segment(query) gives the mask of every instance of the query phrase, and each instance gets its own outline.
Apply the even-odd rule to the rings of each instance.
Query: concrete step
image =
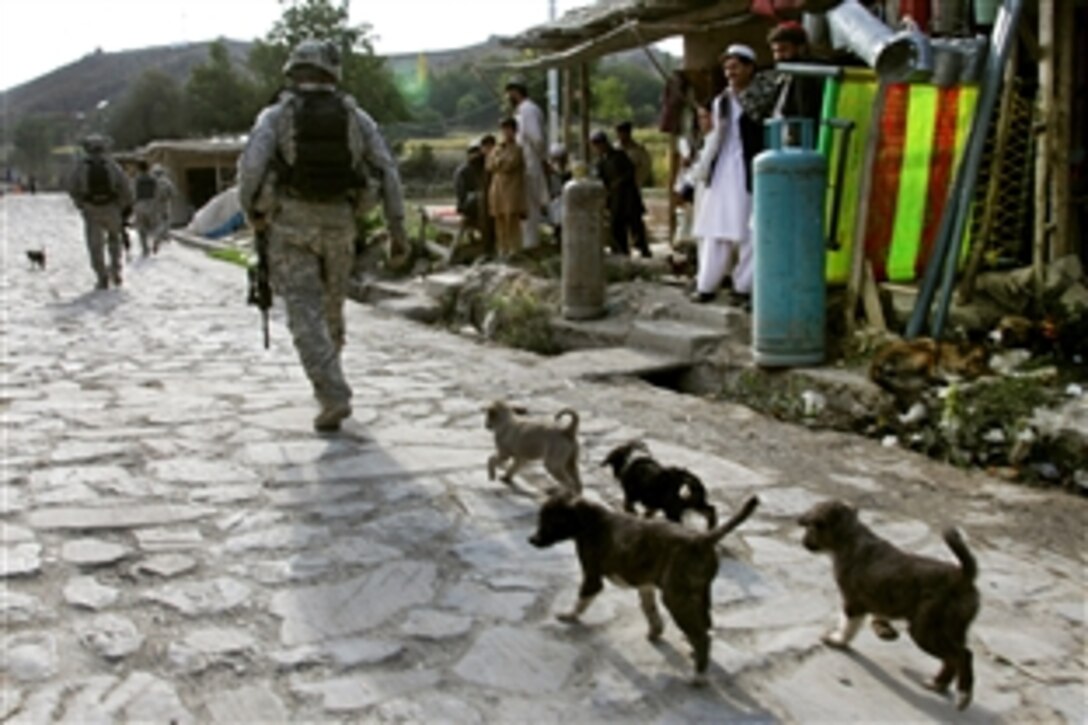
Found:
[[[627,345],[633,348],[658,352],[686,361],[694,361],[710,354],[727,338],[724,330],[716,329],[681,321],[664,319],[654,320],[635,320],[627,340]]]
[[[439,301],[451,299],[457,295],[463,287],[468,275],[466,271],[452,270],[429,275],[422,280],[425,293],[432,298]]]
[[[540,369],[550,374],[569,379],[597,379],[620,376],[642,376],[681,370],[688,366],[688,362],[675,357],[622,347],[606,347],[604,348],[577,350],[544,360],[540,365]]]
[[[607,348],[623,346],[630,332],[630,323],[610,318],[604,318],[597,320],[569,320],[556,315],[551,321],[552,332],[560,349],[569,350]]]

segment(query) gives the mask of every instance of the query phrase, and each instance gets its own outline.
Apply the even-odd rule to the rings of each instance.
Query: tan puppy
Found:
[[[540,459],[550,475],[570,492],[581,493],[582,489],[578,468],[579,445],[577,440],[578,414],[567,407],[554,416],[557,421],[564,416],[569,416],[571,422],[565,426],[552,423],[540,422],[518,417],[524,409],[515,409],[501,401],[495,401],[486,410],[485,428],[494,432],[496,451],[488,460],[488,472],[490,481],[495,479],[497,467],[511,461],[500,479],[511,485],[513,475],[527,462]]]

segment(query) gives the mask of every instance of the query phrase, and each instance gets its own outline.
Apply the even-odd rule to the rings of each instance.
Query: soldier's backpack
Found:
[[[88,158],[87,163],[87,182],[84,200],[92,204],[101,205],[110,203],[117,199],[117,194],[113,186],[106,160],[101,158]]]
[[[135,195],[136,199],[142,201],[152,200],[156,197],[157,185],[155,178],[147,174],[142,174],[136,178],[135,187]]]
[[[366,184],[354,173],[348,139],[349,110],[340,94],[326,91],[298,92],[292,99],[294,138],[296,157],[294,165],[290,167],[288,185],[301,198],[318,201],[323,201],[341,198],[351,190]]]

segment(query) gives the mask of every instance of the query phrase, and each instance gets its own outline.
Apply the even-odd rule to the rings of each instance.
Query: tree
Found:
[[[150,69],[141,75],[128,92],[109,120],[108,127],[116,148],[121,149],[138,147],[156,139],[177,138],[185,135],[184,98],[181,87],[170,75],[155,69]]]
[[[248,63],[257,80],[258,97],[263,100],[272,98],[284,83],[283,68],[291,49],[306,38],[320,38],[334,42],[341,48],[343,63],[343,89],[354,96],[365,110],[379,122],[402,120],[410,117],[407,107],[383,59],[375,55],[371,39],[372,28],[368,23],[350,26],[347,5],[333,5],[330,0],[303,0],[290,5],[263,40],[256,41],[249,55]]]
[[[51,150],[56,139],[53,126],[40,117],[34,116],[26,116],[21,119],[14,128],[13,135],[14,157],[19,166],[28,174],[41,175],[45,169],[50,157]]]
[[[192,71],[185,88],[186,109],[191,132],[203,135],[208,135],[243,132],[248,129],[258,108],[257,94],[252,82],[240,74],[234,66],[225,43],[220,39],[210,45],[208,62],[196,66]]]
[[[611,125],[631,118],[632,110],[627,100],[627,84],[617,76],[608,75],[594,78],[591,83],[592,105],[594,120]]]

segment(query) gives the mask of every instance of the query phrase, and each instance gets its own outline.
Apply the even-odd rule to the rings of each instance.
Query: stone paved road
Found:
[[[851,438],[778,425],[738,407],[712,404],[631,382],[585,382],[578,373],[599,363],[591,354],[547,360],[488,347],[352,306],[346,365],[357,390],[356,416],[340,435],[320,439],[309,430],[314,409],[277,310],[271,351],[261,349],[255,309],[244,307],[241,270],[172,244],[158,258],[130,265],[123,290],[93,293],[75,212],[61,196],[1,199],[3,469],[0,478],[0,720],[15,722],[175,722],[376,721],[409,722],[650,721],[1085,721],[1084,500],[1021,489]],[[634,593],[609,587],[578,628],[559,625],[552,615],[572,602],[579,572],[570,545],[543,552],[528,547],[542,475],[531,470],[517,492],[487,481],[484,465],[489,449],[480,406],[498,396],[512,396],[544,414],[571,403],[583,412],[583,469],[591,494],[615,502],[618,490],[596,463],[613,443],[643,433],[661,459],[689,466],[707,481],[715,499],[731,507],[756,490],[765,503],[733,539],[715,586],[711,687],[689,688],[687,646],[671,623],[660,646],[649,644]],[[848,656],[816,643],[837,616],[829,563],[802,550],[793,518],[811,502],[843,494],[862,504],[866,520],[901,545],[949,558],[937,534],[947,522],[961,525],[980,561],[984,609],[972,632],[978,684],[972,709],[957,718],[950,702],[917,686],[935,665],[907,642],[883,643],[865,630]],[[47,247],[49,270],[30,271],[22,249]]]

